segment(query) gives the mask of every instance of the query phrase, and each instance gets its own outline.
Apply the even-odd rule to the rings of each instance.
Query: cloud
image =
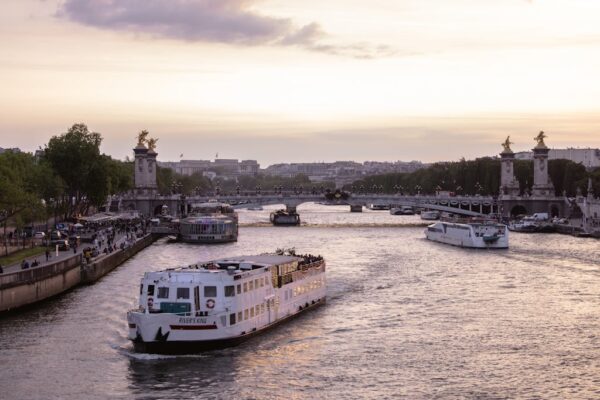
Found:
[[[84,25],[104,29],[146,34],[155,37],[197,42],[209,42],[253,46],[262,45],[295,46],[318,52],[362,58],[370,58],[394,53],[391,49],[385,46],[373,46],[365,43],[359,44],[341,45],[324,42],[329,37],[319,24],[314,22],[300,27],[296,26],[291,19],[267,16],[254,11],[253,7],[258,0],[66,0],[59,5],[57,16]]]

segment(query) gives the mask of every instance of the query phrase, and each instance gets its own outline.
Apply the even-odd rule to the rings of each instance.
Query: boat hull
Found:
[[[292,215],[277,215],[273,216],[272,221],[273,225],[278,226],[295,226],[300,225],[300,218],[296,216]]]
[[[447,224],[442,222],[430,225],[425,231],[425,235],[427,239],[436,242],[466,248],[491,249],[506,249],[509,247],[508,240],[508,233],[504,226],[504,234],[500,235],[496,234],[491,234],[495,228],[490,228],[491,231],[481,232],[477,232],[470,226],[463,224],[455,224],[451,223]]]
[[[188,243],[210,244],[213,243],[220,243],[237,242],[237,235],[220,236],[216,235],[209,235],[205,236],[197,235],[199,236],[189,235],[181,235],[181,241]]]
[[[326,297],[317,300],[293,314],[289,315],[259,329],[234,337],[209,340],[187,341],[162,341],[146,342],[139,340],[133,340],[134,352],[155,354],[176,355],[191,354],[237,346],[251,339],[276,327],[282,323],[293,319],[301,315],[307,311],[318,307],[326,303]]]

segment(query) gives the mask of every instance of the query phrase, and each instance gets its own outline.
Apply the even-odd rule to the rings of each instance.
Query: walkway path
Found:
[[[93,247],[93,243],[81,243],[77,248],[76,253],[72,249],[64,251],[59,251],[57,256],[56,250],[54,248],[51,252],[50,258],[47,262],[45,254],[32,257],[26,259],[30,266],[36,259],[40,264],[35,267],[30,267],[29,269],[39,268],[46,265],[67,259],[76,254],[82,254],[83,249],[89,247]],[[23,271],[21,267],[21,262],[8,266],[2,266],[5,274]],[[127,240],[127,237],[125,233],[120,233],[115,235],[114,245],[118,249],[121,244]],[[108,247],[105,240],[105,245],[99,248],[99,255],[96,257],[100,257],[104,255],[103,250]]]

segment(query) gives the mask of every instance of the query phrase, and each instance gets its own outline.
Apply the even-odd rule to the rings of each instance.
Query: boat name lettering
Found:
[[[203,324],[207,323],[207,319],[205,318],[204,318],[183,317],[179,318],[179,323],[184,324]]]

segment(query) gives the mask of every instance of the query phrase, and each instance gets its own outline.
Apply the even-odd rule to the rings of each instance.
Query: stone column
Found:
[[[134,185],[136,194],[143,194],[144,190],[147,186],[147,173],[148,169],[147,158],[148,150],[144,144],[138,144],[134,149]]]
[[[500,154],[501,158],[501,173],[500,196],[505,197],[518,196],[520,193],[519,184],[514,175],[514,162],[515,156],[509,145],[510,143],[508,137],[505,146],[504,151]]]
[[[150,192],[154,192],[157,190],[156,169],[157,168],[156,163],[157,154],[153,149],[149,149],[147,155],[146,164],[147,162],[147,167],[146,186]]]
[[[533,148],[534,160],[534,183],[532,189],[532,196],[537,197],[555,197],[554,187],[549,178],[548,169],[548,157],[549,149],[545,144],[543,140],[545,136],[543,132],[541,132],[536,139],[538,142],[537,146]]]

